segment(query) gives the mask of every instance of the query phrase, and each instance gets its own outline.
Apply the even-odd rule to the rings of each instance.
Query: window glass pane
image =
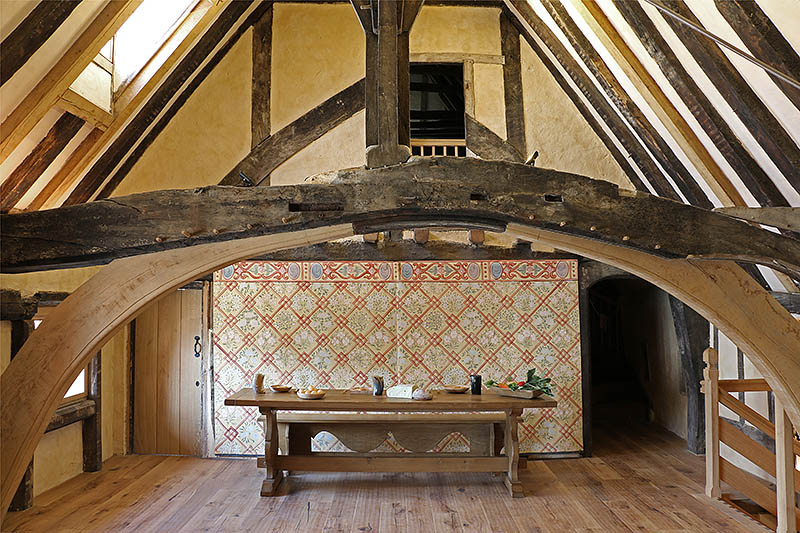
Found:
[[[125,23],[121,27],[114,36],[113,59],[115,71],[118,75],[115,79],[114,90],[137,74],[145,64],[149,61],[182,19],[190,6],[198,0],[144,0]]]
[[[85,370],[82,370],[79,375],[70,387],[64,397],[66,398],[72,396],[85,393]]]

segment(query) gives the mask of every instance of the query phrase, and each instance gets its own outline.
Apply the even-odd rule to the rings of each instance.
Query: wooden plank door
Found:
[[[202,336],[203,291],[199,289],[182,289],[168,295],[147,307],[136,319],[135,328],[134,372],[134,400],[133,453],[148,453],[194,455],[202,455],[201,422],[201,358],[194,356],[195,336]]]

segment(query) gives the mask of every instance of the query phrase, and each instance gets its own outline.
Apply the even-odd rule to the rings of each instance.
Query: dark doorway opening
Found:
[[[650,402],[644,384],[651,380],[646,344],[640,345],[633,337],[628,330],[636,325],[631,323],[628,302],[637,300],[650,285],[642,281],[622,279],[600,281],[588,290],[591,349],[592,424],[615,424],[645,423],[649,422]]]

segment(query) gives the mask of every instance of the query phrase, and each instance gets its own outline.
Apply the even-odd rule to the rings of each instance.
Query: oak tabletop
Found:
[[[503,411],[511,409],[542,408],[550,408],[558,406],[556,400],[545,395],[532,399],[525,399],[503,396],[490,392],[479,395],[473,395],[469,393],[453,394],[438,390],[430,391],[433,399],[423,401],[400,398],[391,398],[360,393],[354,394],[346,390],[326,389],[324,398],[314,400],[305,400],[300,398],[293,392],[282,393],[268,392],[257,395],[251,387],[247,387],[225,399],[224,404],[230,406],[251,406],[284,410],[357,411]]]

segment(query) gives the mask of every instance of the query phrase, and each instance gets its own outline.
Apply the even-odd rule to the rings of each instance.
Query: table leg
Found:
[[[505,435],[504,445],[505,453],[508,458],[508,471],[504,479],[504,483],[508,488],[512,497],[517,498],[524,497],[523,488],[518,476],[519,454],[518,425],[518,420],[522,413],[522,409],[511,409],[506,412]]]
[[[269,408],[260,408],[260,412],[265,416],[265,479],[262,484],[261,492],[261,496],[273,496],[283,477],[283,471],[276,469],[278,453],[278,442],[279,436],[277,424],[277,412]]]

